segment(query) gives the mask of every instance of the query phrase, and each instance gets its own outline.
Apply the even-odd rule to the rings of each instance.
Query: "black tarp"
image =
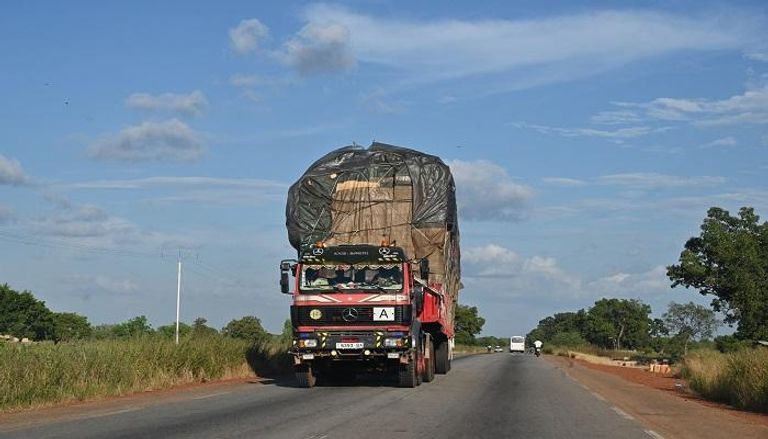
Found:
[[[299,180],[290,187],[286,210],[286,223],[290,244],[299,251],[309,245],[332,238],[336,235],[354,232],[353,230],[333,230],[334,215],[350,214],[334,208],[335,194],[338,186],[350,182],[374,182],[382,186],[409,186],[410,217],[403,221],[416,229],[441,228],[458,238],[457,214],[454,181],[449,168],[440,158],[403,147],[374,142],[369,148],[354,145],[340,148],[327,154],[312,164]]]

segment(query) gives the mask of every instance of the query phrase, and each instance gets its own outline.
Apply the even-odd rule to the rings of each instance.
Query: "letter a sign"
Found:
[[[394,307],[373,307],[373,321],[395,321],[395,314]]]

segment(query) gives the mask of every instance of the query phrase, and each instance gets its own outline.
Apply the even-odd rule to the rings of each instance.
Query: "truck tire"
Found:
[[[435,376],[435,352],[434,345],[431,339],[427,343],[426,348],[429,353],[429,358],[425,358],[425,370],[423,376],[423,381],[427,383],[433,381]]]
[[[446,374],[451,368],[451,363],[449,357],[449,343],[446,339],[438,343],[435,349],[434,363],[435,365],[435,373],[440,374]]]
[[[414,388],[418,385],[417,378],[417,368],[416,361],[411,361],[406,365],[400,366],[398,375],[399,379],[399,386],[407,388]]]
[[[311,388],[315,386],[316,382],[316,378],[312,371],[308,366],[304,368],[296,370],[295,375],[298,387],[307,388]]]

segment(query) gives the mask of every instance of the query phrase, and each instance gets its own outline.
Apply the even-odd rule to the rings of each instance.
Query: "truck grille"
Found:
[[[383,306],[386,307],[393,307],[395,312],[394,320],[380,321],[373,320],[373,306],[291,306],[291,318],[294,326],[343,326],[366,325],[410,324],[411,320],[411,305],[400,305],[396,306]],[[320,310],[320,318],[312,318],[311,314],[313,310]],[[349,314],[357,314],[355,318],[351,318]],[[349,310],[355,311],[350,313]]]

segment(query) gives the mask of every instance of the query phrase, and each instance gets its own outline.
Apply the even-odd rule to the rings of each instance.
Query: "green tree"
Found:
[[[6,285],[0,285],[0,333],[22,338],[26,337],[35,340],[52,340],[55,332],[54,326],[53,313],[46,307],[44,302],[36,299],[30,291],[17,292]]]
[[[713,335],[720,323],[712,310],[700,305],[690,302],[686,304],[671,302],[666,313],[662,316],[666,327],[675,332],[677,337],[683,342],[683,354],[687,355],[689,341],[694,340],[710,339]]]
[[[132,318],[125,322],[116,325],[111,328],[115,336],[121,338],[133,337],[151,334],[153,331],[145,315]]]
[[[192,336],[204,336],[217,335],[218,331],[214,328],[207,326],[207,319],[201,317],[197,317],[193,323],[192,328]]]
[[[293,325],[290,319],[285,319],[283,327],[280,337],[281,340],[286,343],[290,343],[293,338]]]
[[[455,337],[456,343],[470,345],[475,343],[475,335],[480,333],[485,322],[485,319],[479,315],[478,309],[474,306],[471,307],[466,305],[457,304],[455,311],[454,325]]]
[[[634,299],[630,300],[622,299],[601,299],[596,302],[587,313],[586,330],[586,337],[588,341],[602,347],[618,349],[628,348],[633,349],[647,346],[649,339],[649,327],[650,323],[649,316],[651,310],[650,306]]]
[[[536,334],[536,339],[550,342],[557,334],[566,333],[577,333],[583,335],[585,332],[587,324],[587,313],[582,309],[576,312],[567,312],[557,313],[540,321],[537,327],[539,331]],[[535,340],[531,339],[530,344]]]
[[[91,325],[88,321],[87,317],[74,313],[61,312],[52,314],[54,329],[54,336],[53,338],[56,343],[61,342],[65,342],[87,338],[91,336],[93,329]]]
[[[170,323],[170,324],[157,327],[156,332],[160,335],[167,338],[175,338],[176,326],[175,322]],[[179,334],[180,338],[187,337],[192,331],[192,327],[184,322],[179,322]]]
[[[702,223],[700,236],[688,239],[677,263],[666,268],[673,287],[680,285],[696,289],[703,295],[714,296],[712,303],[713,309],[724,313],[726,323],[737,324],[736,336],[741,339],[768,339],[768,222],[759,223],[759,217],[752,208],[744,207],[740,209],[738,217],[731,216],[728,211],[717,207],[711,207]]]
[[[253,341],[258,341],[263,340],[270,336],[262,326],[260,319],[254,316],[245,316],[240,319],[236,319],[229,322],[222,330],[222,334],[228,337],[237,338]]]
[[[572,347],[583,346],[587,345],[587,342],[582,336],[579,332],[572,331],[568,332],[561,332],[554,335],[549,342],[553,345],[557,346]]]

